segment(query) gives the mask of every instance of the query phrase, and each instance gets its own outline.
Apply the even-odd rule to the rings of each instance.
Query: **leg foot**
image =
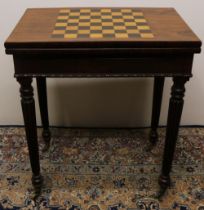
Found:
[[[43,152],[45,152],[49,150],[51,137],[51,133],[49,129],[43,129],[42,134],[43,140],[44,138],[45,145],[43,149]]]
[[[35,193],[35,194],[39,194],[40,195],[42,189],[43,181],[43,177],[40,175],[35,175],[37,176],[33,175],[32,178],[32,183],[34,187]]]
[[[153,128],[150,132],[149,139],[152,144],[156,144],[156,143],[158,140],[158,134],[157,130],[153,130]]]
[[[151,152],[154,147],[156,144],[158,140],[158,135],[157,130],[153,129],[152,129],[149,134],[149,140],[150,144],[147,145],[146,152]]]
[[[166,191],[170,186],[170,181],[171,183],[170,178],[170,176],[162,176],[162,174],[159,178],[159,182],[160,188],[156,196],[157,199],[161,200],[164,195]]]

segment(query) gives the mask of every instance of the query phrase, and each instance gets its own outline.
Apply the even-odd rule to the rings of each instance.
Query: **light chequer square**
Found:
[[[78,8],[66,9],[60,9],[52,34],[52,38],[77,39],[106,39],[110,38],[121,39],[135,38],[152,39],[154,36],[148,23],[144,16],[143,12],[138,9],[132,8],[96,8]]]

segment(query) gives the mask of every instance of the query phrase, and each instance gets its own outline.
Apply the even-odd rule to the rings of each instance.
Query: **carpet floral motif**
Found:
[[[149,129],[72,129],[52,128],[52,137],[51,146],[49,152],[42,153],[43,142],[40,134],[42,129],[38,129],[40,150],[41,168],[44,179],[44,185],[42,194],[35,202],[33,199],[33,189],[31,183],[31,172],[26,144],[25,134],[23,128],[7,128],[0,128],[0,210],[72,210],[204,210],[204,128],[181,128],[173,165],[172,174],[172,183],[170,188],[160,202],[155,197],[159,187],[157,183],[161,168],[161,164],[165,135],[165,129],[159,129],[159,140],[156,146],[150,151],[146,150],[149,147],[148,136]]]

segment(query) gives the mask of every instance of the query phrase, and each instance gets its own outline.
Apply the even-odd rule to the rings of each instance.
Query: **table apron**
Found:
[[[172,56],[154,56],[134,58],[89,58],[91,57],[83,58],[76,58],[68,56],[50,55],[46,55],[42,56],[38,55],[14,55],[15,75],[16,77],[23,76],[30,76],[35,77],[39,76],[54,77],[119,77],[160,76],[164,76],[168,77],[175,76],[191,76],[192,67],[193,59],[193,54],[179,56],[178,55]]]

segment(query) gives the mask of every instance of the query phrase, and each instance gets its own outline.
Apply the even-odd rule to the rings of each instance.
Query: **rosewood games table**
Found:
[[[193,58],[195,53],[200,53],[201,42],[173,8],[51,8],[49,9],[27,9],[25,13],[5,43],[6,53],[14,55],[15,77],[20,84],[21,101],[27,139],[31,166],[33,174],[32,179],[33,186],[39,194],[42,187],[42,177],[40,171],[40,166],[37,135],[35,107],[33,95],[33,89],[31,84],[33,78],[37,78],[37,84],[41,115],[43,127],[43,136],[47,145],[49,145],[50,137],[47,103],[46,84],[46,78],[53,77],[84,77],[88,78],[103,77],[154,77],[154,91],[150,140],[153,144],[156,143],[158,137],[157,130],[159,119],[164,81],[165,77],[173,77],[173,83],[169,106],[165,146],[161,174],[159,180],[162,194],[170,184],[170,174],[182,111],[184,101],[183,100],[185,89],[184,85],[192,75],[192,68]]]

